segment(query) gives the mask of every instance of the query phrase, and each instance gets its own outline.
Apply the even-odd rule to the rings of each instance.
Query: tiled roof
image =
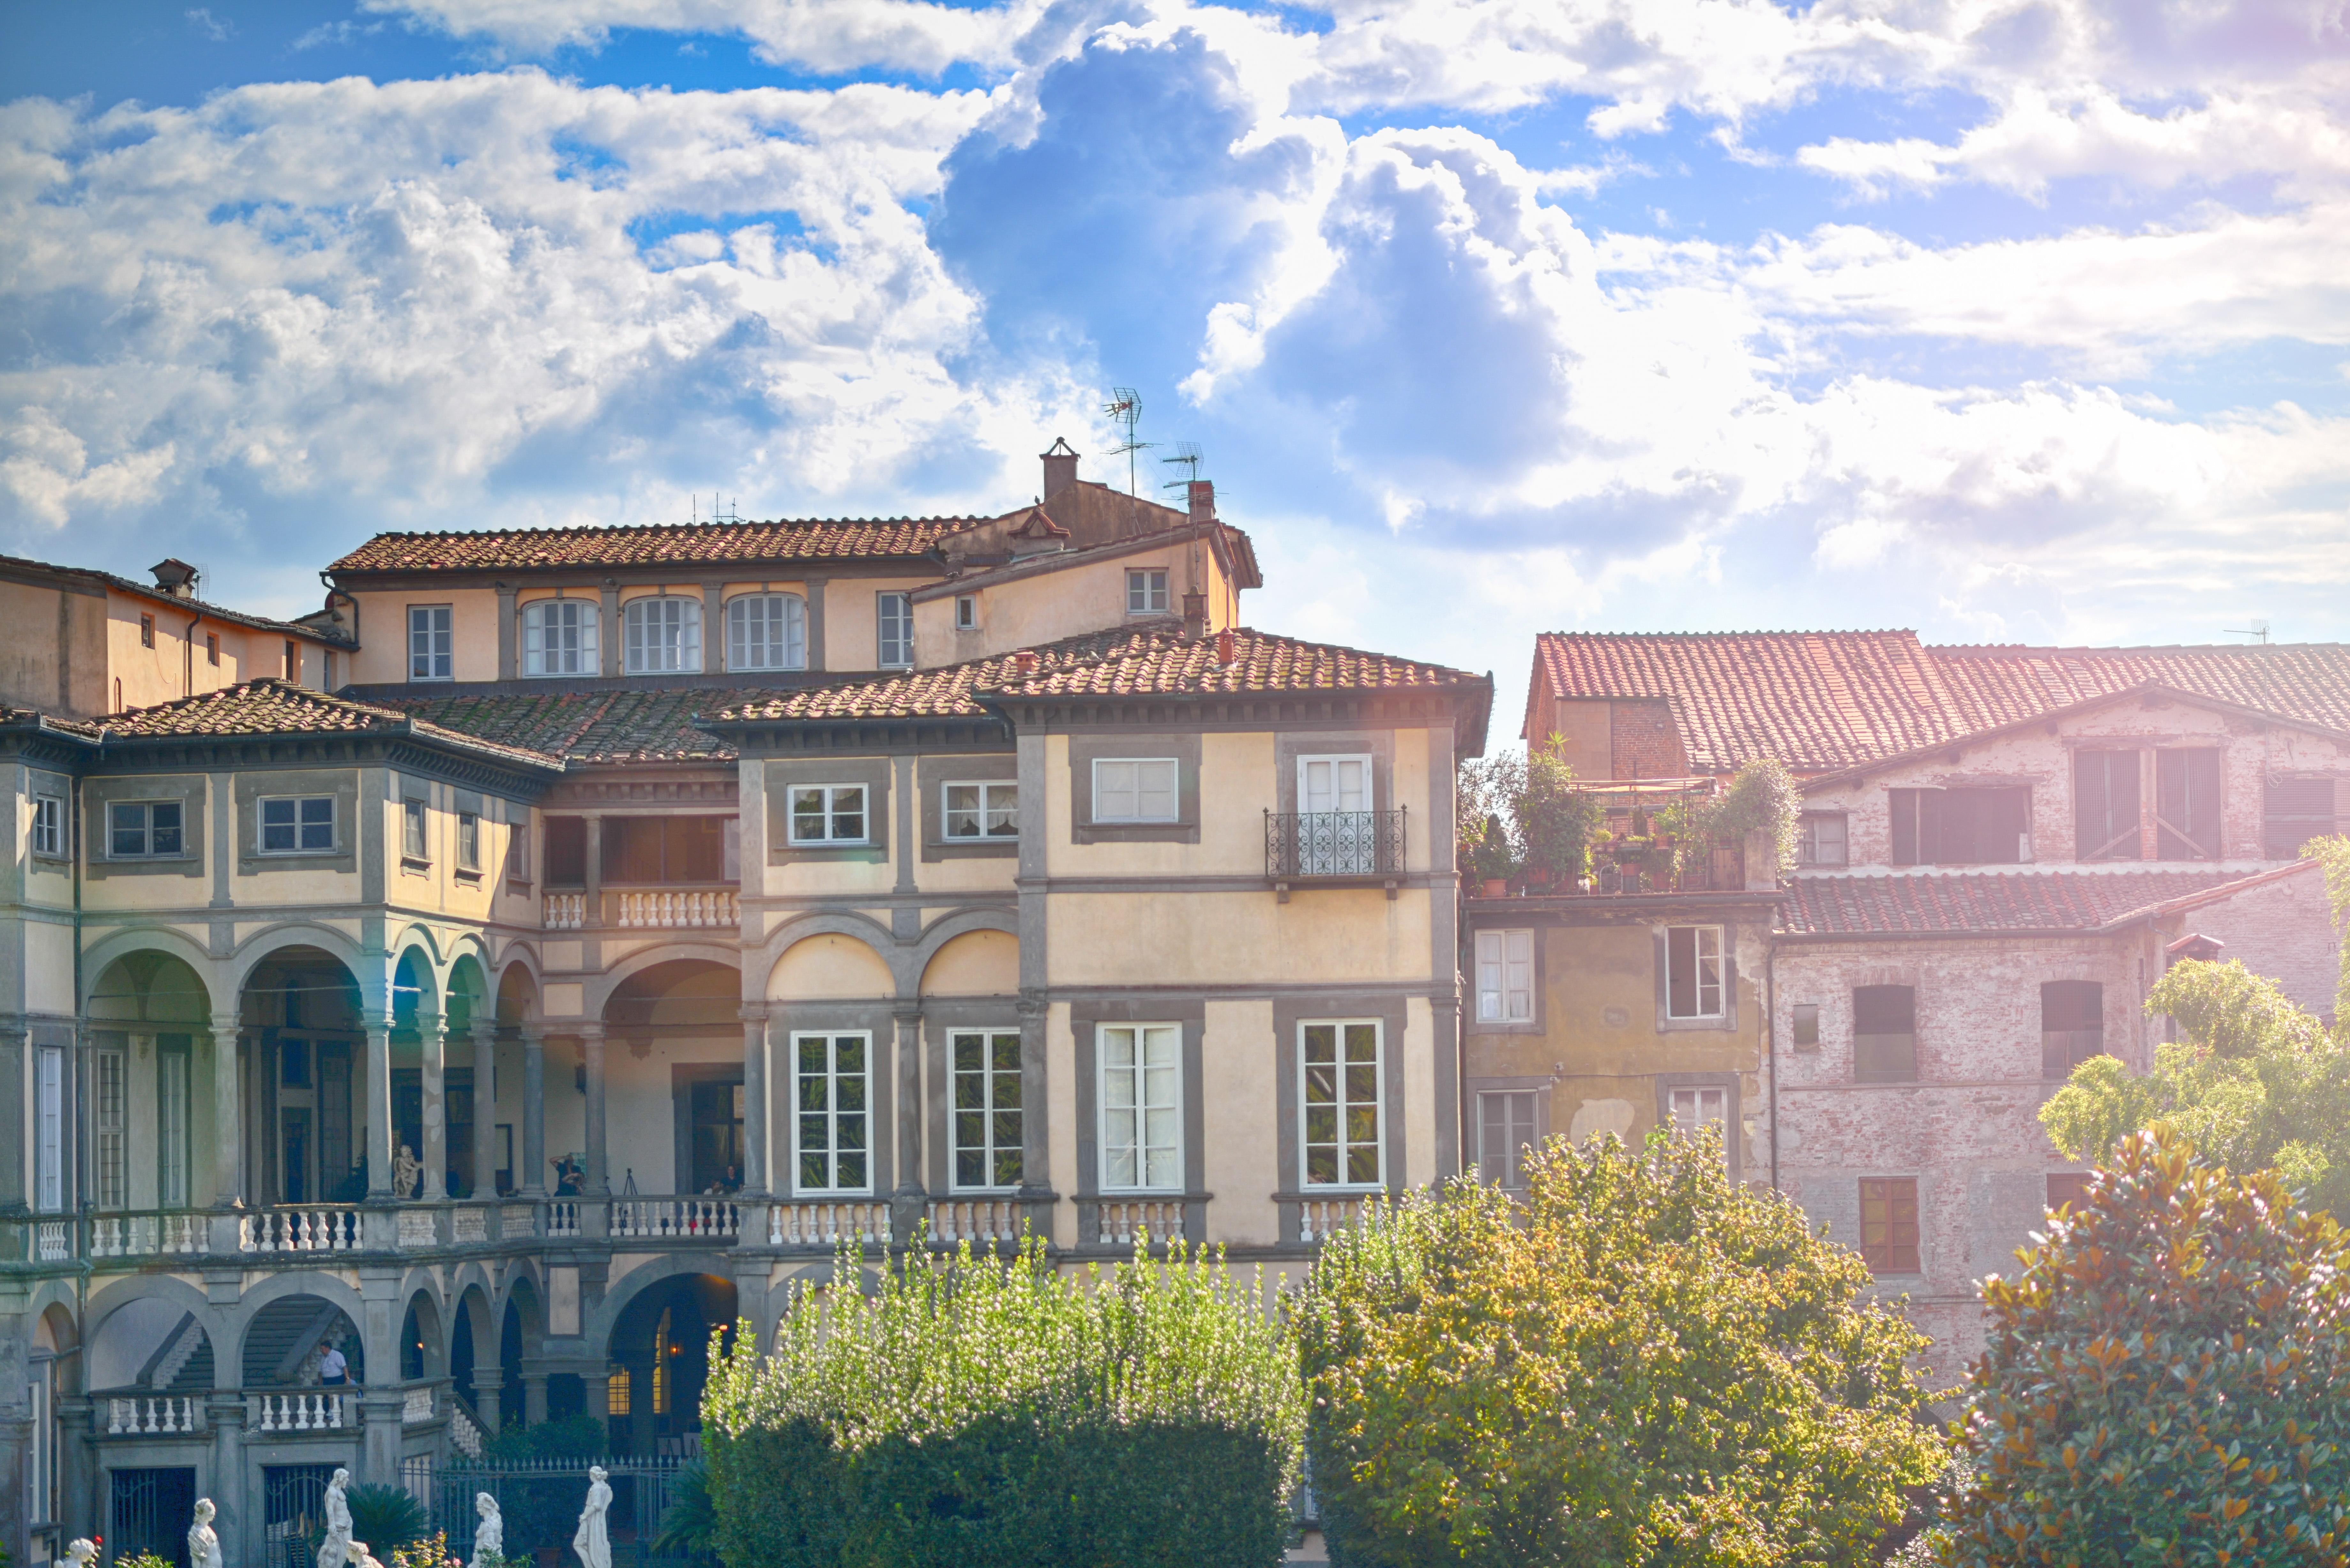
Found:
[[[577,763],[600,764],[651,761],[732,761],[738,753],[732,744],[695,726],[699,717],[775,695],[775,689],[706,689],[465,695],[383,699],[384,704],[448,729],[474,735],[494,736]]]
[[[36,710],[0,705],[0,728],[16,728],[43,730],[71,735],[78,739],[96,740],[100,733],[98,723],[47,713]]]
[[[0,571],[8,568],[36,574],[55,574],[95,582],[191,616],[200,612],[207,618],[340,647],[351,646],[348,639],[321,632],[316,628],[297,622],[281,621],[223,607],[199,599],[171,595],[151,583],[142,583],[101,569],[61,565],[27,558],[0,556]]]
[[[568,566],[674,566],[920,556],[943,537],[976,524],[970,517],[878,520],[735,522],[548,529],[379,535],[330,566],[332,573],[516,570]]]
[[[873,718],[942,718],[983,716],[989,711],[974,692],[993,689],[1018,674],[1018,653],[1010,652],[987,659],[790,691],[764,691],[716,715],[721,723]],[[1039,670],[1097,659],[1136,646],[1181,639],[1181,623],[1168,620],[1087,634],[1031,648]]]
[[[1903,935],[2009,931],[2095,930],[2171,902],[2273,878],[2281,872],[2181,868],[2116,871],[2047,870],[1970,874],[1796,877],[1790,884],[1781,909],[1780,929],[1789,935]]]
[[[2350,732],[2350,644],[2106,649],[1923,646],[1910,630],[1848,632],[1692,634],[1541,634],[1535,649],[1535,675],[1556,698],[1669,698],[1693,771],[1721,774],[1756,757],[1775,757],[1800,773],[1824,773],[1861,765],[2156,682],[2195,695]]]
[[[438,725],[394,708],[309,691],[276,678],[264,678],[154,706],[108,715],[98,722],[106,740],[231,738],[312,733],[364,733],[405,734],[545,766],[557,760],[546,753]]]

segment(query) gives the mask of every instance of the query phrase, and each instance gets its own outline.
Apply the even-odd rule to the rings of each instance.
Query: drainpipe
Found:
[[[1775,967],[1776,945],[1774,937],[1766,929],[1766,976],[1763,1024],[1766,1061],[1769,1070],[1768,1102],[1770,1119],[1770,1137],[1771,1185],[1775,1191],[1781,1189],[1779,1147],[1778,1072],[1775,1045]]]
[[[200,611],[190,623],[183,633],[183,696],[192,696],[192,637],[195,630],[201,624],[203,617]]]

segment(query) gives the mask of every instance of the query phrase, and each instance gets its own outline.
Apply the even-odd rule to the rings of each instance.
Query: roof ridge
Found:
[[[653,531],[690,532],[726,528],[812,527],[941,523],[978,524],[993,518],[966,513],[936,514],[858,517],[741,518],[691,521],[684,524],[668,523],[602,524],[494,529],[398,531],[386,529],[369,535],[369,543],[380,539],[470,539],[510,537],[531,535],[576,535]]]

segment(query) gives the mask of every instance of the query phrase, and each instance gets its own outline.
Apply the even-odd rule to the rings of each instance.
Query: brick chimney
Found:
[[[1216,516],[1213,483],[1210,481],[1194,479],[1188,483],[1189,521],[1193,524],[1215,521]]]
[[[199,574],[195,567],[176,558],[167,558],[150,568],[159,589],[173,597],[192,598]]]
[[[1041,455],[1043,466],[1043,483],[1042,501],[1048,505],[1059,492],[1077,482],[1076,471],[1079,454],[1068,446],[1065,439],[1057,437],[1052,446]]]
[[[1194,590],[1184,594],[1182,599],[1182,615],[1186,637],[1195,640],[1204,636],[1206,628],[1206,594]]]

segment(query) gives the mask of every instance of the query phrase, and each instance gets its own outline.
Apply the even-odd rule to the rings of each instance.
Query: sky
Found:
[[[1251,531],[1268,582],[1243,606],[1253,625],[1495,672],[1497,744],[1515,734],[1534,633],[1913,627],[1929,641],[2101,644],[2350,639],[2350,0],[1346,0],[1228,7],[1178,0],[346,0],[340,4],[23,0],[0,19],[0,552],[137,573],[168,553],[205,567],[207,597],[282,616],[318,607],[318,567],[375,532],[683,521],[718,504],[757,517],[989,514],[1028,501],[1055,436],[1086,452],[1085,477],[1128,483],[1103,407],[1118,386],[1139,391],[1140,486],[1180,479],[1174,443],[1196,442],[1225,519]]]

